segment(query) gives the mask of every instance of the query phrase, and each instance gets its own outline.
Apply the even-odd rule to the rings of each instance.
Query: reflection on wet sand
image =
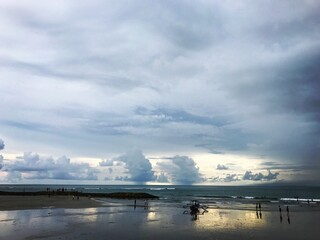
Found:
[[[154,211],[148,211],[147,214],[147,221],[153,221],[157,220],[157,213]]]
[[[88,222],[96,222],[98,218],[98,214],[96,213],[98,213],[97,208],[89,208],[87,209],[83,209],[83,215],[81,216],[83,220],[83,221]]]
[[[47,209],[12,211],[4,211],[0,212],[0,220],[1,226],[0,239],[36,239],[45,238],[42,236],[58,236],[52,239],[88,239],[86,234],[92,234],[93,238],[102,239],[108,234],[108,239],[127,239],[135,235],[148,236],[146,239],[161,239],[163,235],[172,236],[167,239],[174,239],[175,234],[183,235],[182,239],[197,239],[198,233],[202,234],[207,237],[202,239],[212,239],[218,234],[234,234],[235,237],[241,230],[241,234],[252,234],[259,237],[253,239],[270,239],[268,238],[259,238],[265,233],[269,233],[270,229],[278,234],[287,234],[288,231],[282,231],[290,228],[294,232],[294,239],[301,239],[299,233],[301,231],[308,228],[314,231],[318,231],[318,228],[313,228],[313,223],[319,219],[317,212],[297,212],[294,208],[291,216],[284,206],[280,216],[284,218],[282,223],[279,223],[279,218],[278,205],[274,206],[273,210],[264,205],[261,211],[262,217],[260,219],[260,211],[258,206],[258,212],[252,205],[250,211],[246,205],[245,208],[229,209],[231,208],[215,208],[212,205],[205,214],[196,214],[196,216],[188,214],[183,214],[184,208],[175,206],[153,206],[151,202],[147,208],[137,207],[135,210],[133,205],[127,206],[123,206],[115,205],[107,207],[84,209]],[[294,222],[292,222],[290,217],[294,217]],[[235,239],[229,237],[226,239]],[[113,234],[111,238],[109,234]],[[153,236],[159,236],[155,238]]]
[[[220,230],[236,229],[240,227],[243,228],[254,228],[261,227],[266,224],[266,216],[262,219],[257,219],[256,213],[252,211],[242,210],[214,209],[210,209],[206,214],[198,216],[198,221],[195,221],[195,226],[202,229],[222,229]]]

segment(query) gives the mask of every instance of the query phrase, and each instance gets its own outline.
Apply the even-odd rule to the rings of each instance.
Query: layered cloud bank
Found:
[[[57,182],[61,181],[66,182],[98,182],[108,184],[115,182],[120,182],[144,184],[146,183],[171,184],[199,184],[207,182],[222,183],[230,183],[240,181],[239,174],[227,174],[226,177],[215,177],[208,179],[201,174],[201,169],[197,166],[194,160],[186,156],[178,156],[162,158],[153,166],[148,158],[139,150],[133,150],[112,159],[103,160],[96,166],[91,166],[87,163],[70,162],[72,161],[65,156],[56,158],[45,156],[41,156],[35,153],[27,152],[13,160],[6,160],[5,162],[0,154],[0,173],[6,174],[0,178],[0,181],[5,182],[14,183],[27,181],[28,182],[41,181],[42,183],[49,182]],[[241,180],[246,180],[259,182],[276,180],[279,173],[272,173],[269,171],[267,176],[261,173],[254,174],[250,171],[246,171]],[[219,164],[219,170],[229,170],[229,168]],[[123,171],[119,176],[119,169]]]
[[[51,179],[58,180],[98,180],[97,176],[98,170],[92,168],[87,164],[71,163],[69,158],[63,156],[59,158],[55,159],[51,157],[42,157],[37,154],[33,153],[24,153],[24,155],[14,160],[9,162],[4,165],[2,171],[8,173],[6,179],[6,180],[15,182],[24,179],[28,180],[32,179],[39,180],[47,180]]]
[[[29,0],[21,2],[2,0],[0,4],[0,94],[1,98],[0,119],[0,135],[4,140],[9,139],[11,144],[5,148],[0,140],[0,150],[15,153],[29,151],[49,154],[98,158],[105,158],[98,167],[116,174],[114,162],[118,162],[125,170],[119,172],[118,180],[194,183],[217,177],[212,173],[201,174],[201,167],[206,165],[191,159],[192,155],[208,153],[217,158],[221,155],[244,159],[252,168],[244,170],[240,166],[232,172],[223,161],[219,167],[215,161],[211,171],[220,171],[218,182],[231,182],[275,179],[279,176],[269,175],[268,168],[274,172],[284,171],[293,180],[319,182],[320,157],[320,83],[319,78],[320,40],[320,3],[316,1],[162,1],[133,0],[129,2],[96,0],[84,2],[72,0],[43,1]],[[39,177],[43,175],[68,179],[77,177],[71,172],[69,176],[49,170],[38,174],[19,172],[24,176]],[[154,164],[139,152],[131,153],[127,149],[139,149],[151,156],[170,156],[168,160]],[[96,173],[82,172],[80,179],[95,179]],[[261,157],[271,164],[265,166],[259,165]],[[56,157],[51,165],[62,166]],[[189,172],[190,176],[183,178],[180,172]],[[68,168],[79,168],[70,161]]]

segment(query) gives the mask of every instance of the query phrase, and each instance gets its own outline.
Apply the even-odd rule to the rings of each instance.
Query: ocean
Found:
[[[298,202],[301,204],[305,204],[310,203],[315,204],[320,204],[320,187],[302,186],[226,186],[172,185],[0,185],[0,191],[24,191],[28,192],[45,191],[48,187],[51,190],[55,190],[63,188],[69,190],[73,190],[86,193],[101,193],[124,192],[144,192],[160,197],[157,204],[176,205],[183,205],[188,203],[193,200],[197,200],[203,204],[209,205],[216,205],[223,204],[227,205],[242,204],[252,204],[258,202],[281,204],[294,204]]]

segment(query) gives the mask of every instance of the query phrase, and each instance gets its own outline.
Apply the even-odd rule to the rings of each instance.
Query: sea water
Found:
[[[185,185],[0,185],[0,191],[7,191],[20,192],[24,191],[28,192],[45,191],[49,188],[51,190],[64,189],[86,193],[102,193],[125,192],[145,192],[159,197],[159,203],[166,204],[172,204],[183,205],[193,200],[197,200],[206,205],[226,203],[227,204],[243,204],[259,202],[270,203],[294,203],[298,202],[301,204],[305,203],[320,204],[320,187],[304,186],[217,186]]]

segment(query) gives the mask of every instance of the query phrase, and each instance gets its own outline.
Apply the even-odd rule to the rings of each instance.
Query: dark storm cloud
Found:
[[[218,177],[220,176],[212,178],[211,181],[216,183],[219,182],[229,183],[234,182],[240,181],[240,180],[237,174],[226,174],[225,177]]]
[[[319,116],[320,110],[320,99],[318,93],[320,89],[319,72],[318,68],[319,62],[318,58],[303,55],[297,56],[295,62],[291,60],[279,70],[277,66],[270,67],[266,72],[265,76],[261,76],[262,82],[257,81],[247,83],[245,82],[232,90],[235,95],[239,97],[239,101],[248,106],[252,105],[258,108],[261,116],[255,119],[248,115],[246,122],[239,128],[245,127],[240,131],[234,129],[229,133],[225,131],[227,140],[230,137],[228,144],[246,150],[251,142],[261,146],[260,152],[268,155],[283,158],[292,158],[296,161],[309,161],[316,163],[319,152],[319,142],[318,138],[320,126]],[[218,143],[213,145],[208,149],[227,146]],[[267,125],[266,130],[271,132],[264,132],[263,128],[265,123]],[[269,143],[264,144],[267,136]],[[272,123],[268,126],[268,118]]]
[[[119,181],[131,181],[131,178],[127,176],[116,176],[114,179],[114,180]]]
[[[318,67],[320,63],[320,55],[318,54],[320,47],[320,45],[311,47],[308,51],[297,54],[291,58],[279,63],[272,63],[257,69],[253,72],[249,71],[242,74],[243,81],[232,85],[230,91],[243,102],[252,105],[257,105],[264,110],[274,114],[284,112],[284,113],[302,115],[308,118],[305,120],[319,120],[319,106],[320,98],[317,92],[320,88],[320,84],[318,80],[320,76],[320,71]],[[257,102],[249,103],[253,98]],[[246,78],[252,78],[252,81],[247,81]],[[257,74],[263,74],[260,76]]]
[[[319,4],[316,3],[316,7],[308,9],[306,13],[296,16],[288,21],[288,17],[284,15],[277,21],[273,21],[267,22],[263,24],[255,31],[261,42],[264,42],[269,48],[276,47],[286,49],[290,48],[290,46],[294,45],[299,41],[304,38],[313,38],[318,36],[316,30],[319,25],[320,21],[318,10]],[[279,9],[279,8],[275,11],[279,12],[286,9]],[[296,5],[297,8],[297,4],[292,4]]]
[[[269,63],[252,71],[247,71],[240,74],[238,78],[244,80],[229,86],[232,94],[243,104],[257,108],[261,118],[252,119],[250,115],[247,116],[248,126],[245,122],[243,132],[252,132],[248,139],[244,138],[244,142],[248,143],[252,142],[260,146],[260,151],[268,156],[284,159],[296,162],[309,162],[314,165],[318,164],[317,157],[320,151],[318,138],[320,126],[319,116],[320,110],[320,98],[318,93],[320,89],[319,73],[319,52],[320,48],[319,44],[311,44],[308,50],[295,53],[290,58],[279,61]],[[298,30],[295,35],[302,37]],[[262,128],[266,125],[266,133]],[[278,42],[277,37],[273,41]]]
[[[287,171],[298,172],[308,170],[314,170],[319,169],[314,165],[312,165],[308,164],[308,162],[305,164],[299,164],[301,165],[295,164],[286,164],[274,162],[265,162],[261,163],[261,169],[268,170],[283,170]]]
[[[0,140],[0,150],[3,150],[5,146],[4,142],[1,138]]]
[[[260,172],[255,174],[250,171],[246,171],[242,178],[243,180],[260,181],[267,181],[276,180],[279,174],[278,172],[273,173],[269,170],[268,169],[268,173],[269,174],[265,175]]]
[[[226,143],[219,141],[215,143],[214,140],[206,146],[211,152],[211,149],[219,149],[240,150],[259,155],[261,154],[271,157],[289,161],[301,165],[308,163],[319,167],[318,157],[320,152],[319,135],[320,123],[319,119],[320,107],[320,98],[318,92],[320,91],[319,70],[319,58],[317,54],[319,46],[307,52],[299,54],[291,59],[276,66],[272,65],[265,69],[260,70],[261,77],[257,71],[252,77],[257,81],[242,81],[238,84],[229,85],[232,93],[241,103],[258,109],[259,117],[255,118],[249,115],[245,116],[243,123],[237,124],[235,128],[224,132]],[[246,77],[250,76],[250,72],[246,72]],[[240,132],[237,128],[242,129]]]
[[[216,168],[216,170],[227,170],[230,168],[226,166],[221,164],[218,164]]]

